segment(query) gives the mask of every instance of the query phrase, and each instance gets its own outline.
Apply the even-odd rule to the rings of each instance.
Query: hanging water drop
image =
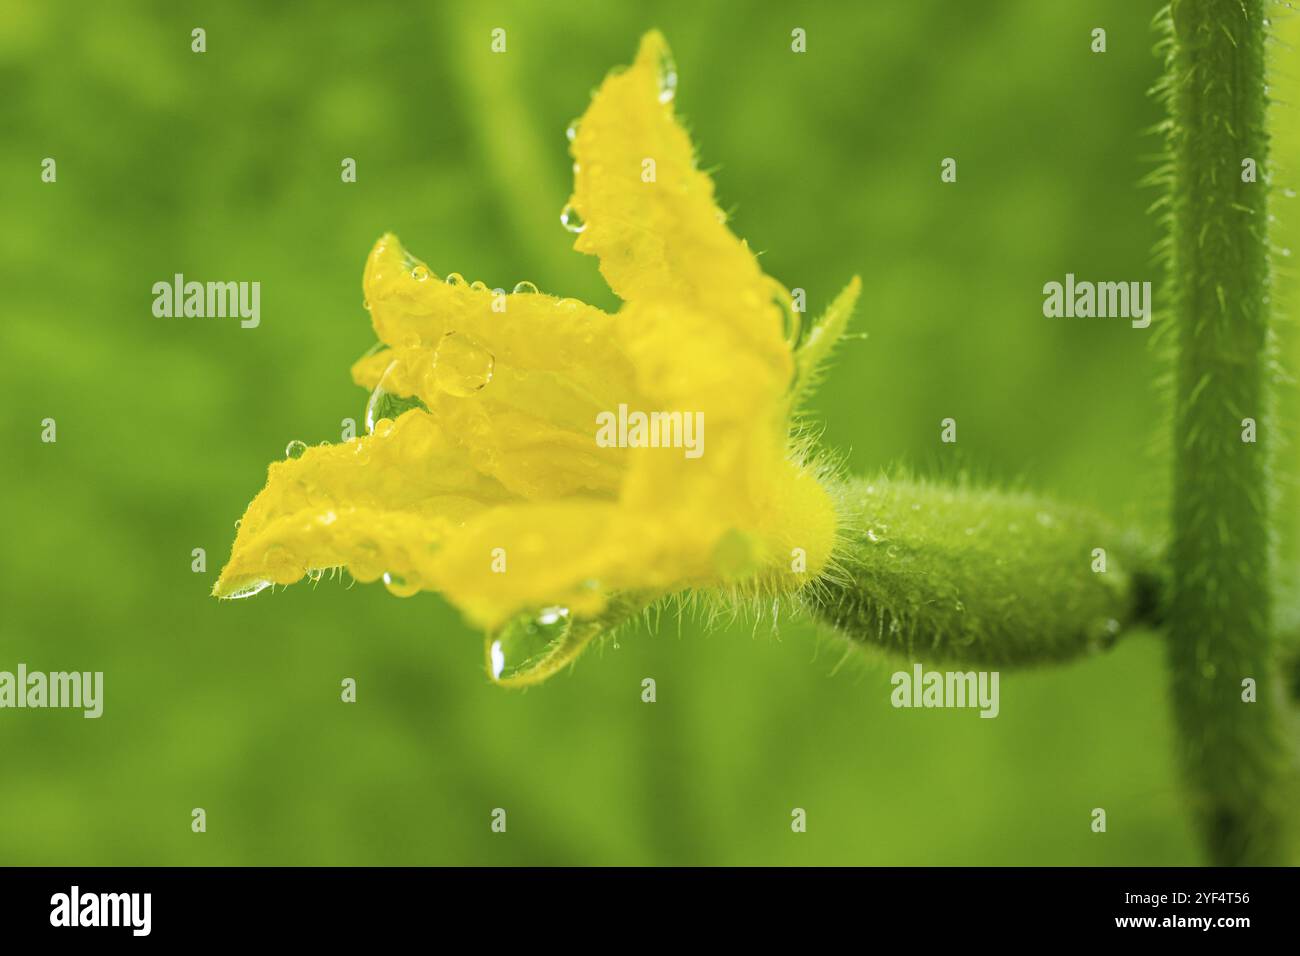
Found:
[[[445,334],[439,342],[434,352],[432,374],[433,385],[439,391],[457,397],[469,397],[484,389],[494,376],[495,362],[494,355],[468,334],[453,331]]]
[[[419,591],[419,587],[411,584],[403,576],[390,572],[385,572],[382,577],[383,582],[387,590],[396,597],[410,597]]]
[[[560,215],[560,220],[565,229],[572,233],[578,234],[585,230],[586,224],[572,204],[566,204]]]
[[[394,420],[405,412],[413,408],[427,409],[423,402],[416,396],[403,396],[391,390],[394,373],[398,364],[395,360],[389,366],[370,395],[365,411],[365,424],[368,434],[373,434],[377,423],[385,419]]]
[[[677,68],[670,51],[665,47],[660,51],[658,63],[658,101],[665,104],[671,102],[674,98],[677,85]]]
[[[546,608],[535,614],[524,614],[515,619],[489,638],[488,653],[489,673],[494,681],[507,682],[521,677],[533,671],[562,649],[570,627],[570,613],[567,607],[554,606]]]
[[[228,600],[242,599],[254,596],[272,585],[272,582],[268,580],[256,580],[239,587],[224,597]]]

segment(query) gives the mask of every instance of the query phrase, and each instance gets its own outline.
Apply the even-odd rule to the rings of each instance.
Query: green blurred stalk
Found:
[[[499,22],[491,18],[487,9],[455,3],[445,10],[446,20],[439,23],[438,31],[446,56],[456,64],[462,106],[479,141],[483,157],[508,225],[502,233],[522,237],[524,260],[534,263],[531,276],[546,286],[548,277],[569,275],[574,257],[570,249],[572,237],[563,231],[559,216],[572,184],[555,175],[555,166],[549,157],[564,157],[567,148],[562,127],[550,131],[554,145],[546,148],[536,122],[518,92],[524,84],[516,51],[488,55],[490,33]],[[573,112],[579,113],[584,102],[578,102]]]
[[[1272,647],[1270,417],[1267,198],[1268,145],[1265,79],[1266,0],[1174,0],[1168,17],[1172,32],[1163,91],[1169,107],[1171,245],[1169,251],[1175,350],[1174,450],[1169,657],[1182,763],[1193,793],[1193,805],[1210,859],[1217,865],[1276,864],[1284,859],[1279,788],[1282,760],[1280,693]],[[1242,163],[1249,158],[1258,166],[1260,182],[1243,182]],[[1243,418],[1257,421],[1257,442],[1243,442]],[[1256,681],[1259,702],[1243,702],[1243,680]]]

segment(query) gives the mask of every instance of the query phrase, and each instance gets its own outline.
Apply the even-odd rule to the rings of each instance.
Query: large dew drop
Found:
[[[495,356],[468,334],[452,331],[444,335],[435,350],[433,360],[432,377],[435,388],[444,393],[457,397],[470,397],[485,388],[491,382],[495,369]]]
[[[658,81],[658,98],[660,103],[667,104],[674,99],[677,86],[677,67],[670,51],[666,46],[660,52],[657,65]]]
[[[575,208],[570,204],[566,204],[560,215],[560,220],[565,229],[572,233],[577,234],[582,232],[586,229],[586,224]]]
[[[608,602],[603,609],[591,616],[567,606],[555,605],[518,616],[485,637],[485,660],[488,676],[497,686],[524,687],[539,683],[570,665],[589,644],[603,636],[616,634],[618,629],[644,610],[647,601],[637,597],[622,596]],[[583,588],[595,591],[599,587],[595,581],[585,582]]]
[[[424,403],[417,396],[403,396],[390,391],[391,386],[390,373],[394,371],[395,361],[385,372],[378,384],[371,393],[365,411],[365,424],[367,433],[373,433],[377,422],[386,419],[393,420],[412,408],[425,408]]]
[[[385,572],[382,577],[383,582],[387,590],[396,597],[410,597],[419,592],[419,587],[411,584],[403,577],[391,572]]]
[[[272,586],[272,582],[268,580],[257,580],[244,585],[224,596],[228,600],[242,599],[251,597]]]
[[[574,657],[586,640],[580,640],[575,647],[571,647],[573,634],[569,608],[554,606],[537,612],[521,615],[487,638],[487,663],[489,675],[493,681],[503,685],[533,683],[554,672]]]

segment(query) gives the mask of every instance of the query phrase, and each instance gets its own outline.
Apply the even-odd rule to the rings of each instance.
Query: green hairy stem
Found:
[[[835,489],[845,521],[835,564],[809,592],[814,615],[856,641],[878,645],[921,660],[1006,667],[1062,661],[1104,649],[1128,628],[1153,623],[1159,618],[1160,581],[1154,556],[1138,542],[1085,511],[1064,508],[1030,495],[881,477],[847,482]]]
[[[1218,865],[1275,864],[1288,860],[1284,822],[1289,784],[1284,747],[1287,687],[1275,642],[1271,516],[1270,353],[1266,45],[1268,0],[1174,0],[1163,19],[1167,70],[1158,88],[1168,106],[1169,165],[1154,178],[1166,184],[1168,295],[1174,371],[1172,534],[1164,565],[1139,540],[1119,533],[1098,517],[1023,495],[882,478],[839,485],[843,531],[835,563],[809,592],[813,614],[857,642],[878,645],[918,659],[1000,667],[1061,661],[1104,647],[1129,627],[1165,624],[1179,754],[1209,861]]]
[[[1266,0],[1176,0],[1170,8],[1165,96],[1170,110],[1170,285],[1175,355],[1173,512],[1170,557],[1169,658],[1182,761],[1209,858],[1215,864],[1272,864],[1283,860],[1278,791],[1282,760],[1279,699],[1284,692],[1274,664],[1271,582],[1269,434],[1269,258],[1267,232],[1267,154],[1265,70]],[[1258,182],[1243,182],[1243,161],[1251,158],[1259,169]],[[1256,702],[1242,700],[1247,678],[1258,686]],[[1255,421],[1256,441],[1244,441],[1245,418]]]

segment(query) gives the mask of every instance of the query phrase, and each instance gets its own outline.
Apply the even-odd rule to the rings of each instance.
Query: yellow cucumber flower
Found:
[[[269,466],[266,486],[249,505],[213,593],[237,598],[341,566],[362,583],[382,579],[395,595],[439,590],[473,623],[490,631],[486,650],[489,673],[502,684],[534,684],[570,661],[595,633],[666,595],[692,588],[774,596],[793,593],[815,579],[829,560],[838,525],[834,507],[790,425],[800,395],[846,322],[859,288],[856,278],[817,325],[802,336],[790,292],[763,273],[748,246],[731,233],[672,108],[676,71],[661,35],[646,34],[633,66],[608,76],[571,132],[576,187],[561,220],[576,236],[575,250],[598,256],[602,274],[624,305],[614,314],[519,283],[510,294],[451,275],[442,280],[387,234],[377,242],[365,266],[363,289],[380,344],[351,369],[355,383],[371,390],[366,434],[341,443],[304,448]]]

